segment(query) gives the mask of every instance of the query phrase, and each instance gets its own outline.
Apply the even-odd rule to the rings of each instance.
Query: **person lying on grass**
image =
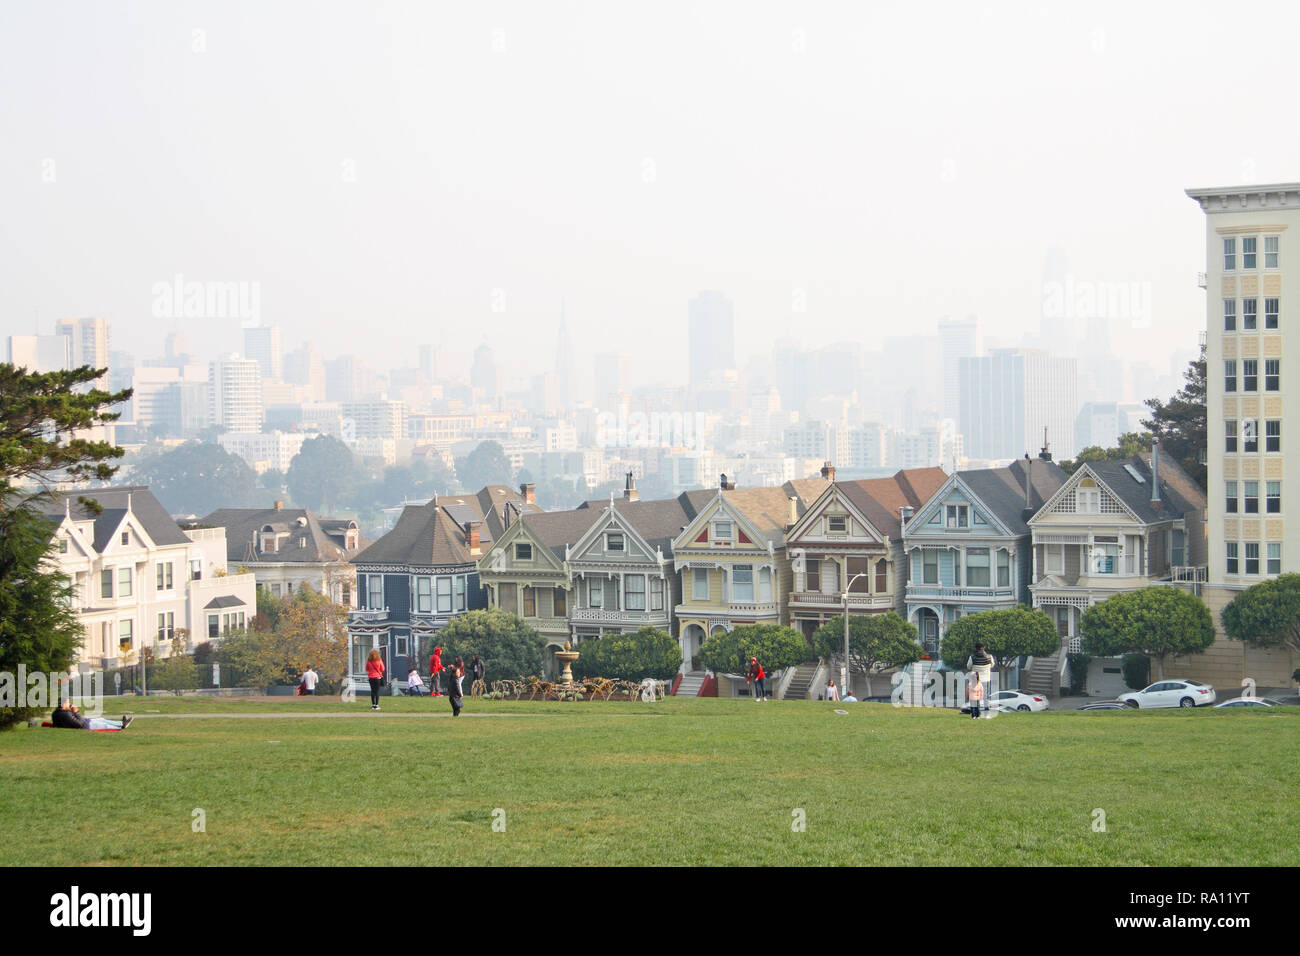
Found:
[[[134,718],[130,715],[125,715],[120,721],[97,717],[86,718],[79,715],[69,699],[63,699],[61,706],[53,712],[51,722],[55,728],[79,729],[110,731],[126,730]]]

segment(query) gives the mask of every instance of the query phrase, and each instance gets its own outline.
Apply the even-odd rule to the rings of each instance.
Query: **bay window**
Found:
[[[990,556],[988,548],[969,548],[966,552],[966,584],[971,587],[988,587],[990,583]]]
[[[731,600],[738,602],[754,602],[753,565],[733,565],[731,578],[732,586]]]
[[[630,574],[624,576],[625,595],[624,600],[625,609],[631,611],[644,611],[646,607],[646,585],[645,576],[640,574]]]

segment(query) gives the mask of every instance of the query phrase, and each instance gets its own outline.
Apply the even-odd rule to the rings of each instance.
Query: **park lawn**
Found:
[[[950,711],[884,705],[807,702],[677,699],[656,703],[468,702],[467,714],[453,721],[445,699],[384,699],[382,714],[332,698],[275,702],[137,697],[127,702],[142,717],[122,735],[17,728],[0,736],[0,865],[393,865],[568,864],[1295,865],[1300,862],[1300,707],[1274,711],[1052,712],[974,721]],[[165,714],[287,713],[355,711],[356,717],[309,719],[168,718]],[[191,828],[196,808],[205,815],[205,833]],[[495,810],[504,811],[504,833],[492,829]],[[1103,810],[1105,833],[1093,828]]]

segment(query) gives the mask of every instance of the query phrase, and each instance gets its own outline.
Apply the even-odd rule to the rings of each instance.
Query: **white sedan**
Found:
[[[1004,690],[989,695],[989,706],[994,709],[1004,711],[1034,712],[1047,710],[1049,706],[1049,700],[1040,694],[1028,694],[1012,690]]]
[[[1128,706],[1135,708],[1195,707],[1214,704],[1217,698],[1213,686],[1194,680],[1167,680],[1154,683],[1140,691],[1120,695],[1118,699]]]
[[[1226,708],[1257,707],[1270,707],[1283,706],[1280,702],[1271,698],[1245,698],[1243,697],[1230,700],[1217,704],[1215,709]]]

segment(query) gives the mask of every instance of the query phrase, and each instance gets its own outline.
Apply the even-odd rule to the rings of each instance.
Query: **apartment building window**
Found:
[[[692,599],[697,601],[702,600],[707,600],[709,597],[709,582],[707,569],[696,568],[692,570]]]
[[[739,602],[754,602],[754,596],[753,565],[735,565],[732,569],[732,600]]]
[[[526,586],[522,589],[523,603],[523,617],[536,617],[536,598],[535,589],[530,586]]]
[[[1226,392],[1235,392],[1237,389],[1237,364],[1236,360],[1225,360],[1224,365],[1224,379],[1225,383],[1224,387]]]
[[[1279,298],[1265,298],[1265,328],[1275,330],[1279,327]]]
[[[1255,575],[1259,574],[1259,544],[1255,542],[1248,542],[1245,546],[1245,573],[1248,575]]]
[[[567,592],[563,589],[558,587],[553,589],[553,602],[554,616],[561,618],[565,617],[567,613]]]
[[[132,567],[122,567],[118,569],[118,597],[131,597],[133,592],[132,585]]]
[[[394,650],[395,656],[400,656],[404,657],[408,655],[408,637],[404,635],[398,635],[394,637]]]
[[[119,621],[119,648],[124,651],[131,649],[133,642],[133,621],[129,619],[124,619]]]
[[[805,566],[806,590],[810,592],[816,592],[820,591],[821,560],[815,559],[808,559]]]
[[[1006,587],[1010,586],[1010,555],[1008,551],[1000,548],[997,552],[997,587]]]
[[[531,543],[516,543],[514,548],[515,552],[515,559],[518,561],[531,561],[533,556]]]
[[[1234,420],[1225,420],[1225,452],[1230,453],[1234,453],[1238,451],[1237,434],[1237,422]]]
[[[455,611],[460,612],[466,611],[467,582],[467,576],[462,575],[455,577]]]
[[[1236,331],[1236,299],[1226,298],[1223,301],[1224,327],[1224,331]]]
[[[966,554],[966,582],[969,587],[988,587],[990,582],[990,557],[988,548],[969,548]]]
[[[432,580],[428,577],[421,576],[416,578],[416,605],[415,609],[417,613],[431,613],[433,609],[432,598]]]
[[[1278,391],[1280,388],[1280,359],[1265,359],[1265,391]]]
[[[1264,238],[1265,246],[1265,267],[1269,269],[1274,269],[1278,268],[1279,256],[1279,236],[1268,236]]]
[[[603,607],[603,580],[592,579],[588,581],[588,608],[599,609]]]
[[[1266,420],[1266,446],[1265,450],[1269,452],[1276,452],[1280,451],[1280,442],[1281,420]]]
[[[436,578],[436,599],[437,597],[436,609],[438,613],[450,613],[452,610],[452,581],[450,577],[443,576]]]
[[[1258,390],[1258,359],[1242,359],[1242,390],[1246,392],[1254,392]]]
[[[383,590],[383,576],[378,574],[367,575],[367,608],[371,610],[380,610],[384,607]]]
[[[1257,299],[1252,297],[1242,299],[1242,326],[1244,330],[1257,330]]]
[[[1244,481],[1244,513],[1251,514],[1257,514],[1259,511],[1259,504],[1258,491],[1259,485],[1258,481]]]
[[[193,581],[201,580],[202,576],[202,558],[196,558],[189,561],[190,573],[190,580]]]
[[[922,552],[922,565],[923,569],[922,578],[924,584],[937,584],[939,580],[939,551],[932,549],[924,549]]]
[[[870,560],[865,557],[847,557],[846,562],[846,580],[851,582],[848,586],[850,592],[866,593],[870,590],[869,581]],[[859,574],[863,576],[858,578]]]
[[[279,582],[270,584],[270,589],[272,596],[279,598],[282,592],[282,586]]]
[[[624,581],[625,589],[624,608],[630,611],[644,611],[646,607],[646,588],[645,575],[626,575]]]
[[[1268,574],[1281,574],[1281,543],[1269,543],[1267,546],[1267,565],[1266,570]]]
[[[655,577],[650,580],[650,609],[656,611],[662,611],[664,608],[664,578]]]
[[[1257,266],[1257,237],[1243,237],[1242,242],[1242,265],[1244,270],[1254,270]]]
[[[1226,481],[1225,512],[1230,514],[1238,512],[1239,503],[1238,498],[1238,483],[1235,481]]]
[[[1242,422],[1242,436],[1243,450],[1248,453],[1258,452],[1257,420],[1251,419],[1244,419]]]
[[[1236,241],[1235,237],[1223,238],[1224,271],[1234,271],[1236,267]]]
[[[208,637],[212,639],[220,637],[220,616],[217,614],[209,614],[207,618],[208,630]]]
[[[100,582],[101,598],[107,599],[113,597],[113,572],[111,568],[101,571]]]
[[[156,584],[157,590],[174,590],[173,575],[173,567],[172,563],[157,564],[156,571]]]
[[[611,533],[606,535],[606,548],[607,552],[621,553],[625,551],[625,544],[624,535],[620,533]]]
[[[1238,544],[1235,542],[1228,542],[1225,544],[1226,564],[1226,573],[1234,575],[1238,574]]]
[[[1270,481],[1266,483],[1266,509],[1267,513],[1281,513],[1281,500],[1280,481]]]
[[[847,529],[847,517],[843,515],[836,515],[827,517],[827,532],[831,534],[836,534],[845,533]]]
[[[157,614],[158,625],[157,634],[157,638],[159,642],[170,640],[174,637],[174,612],[167,612]]]

